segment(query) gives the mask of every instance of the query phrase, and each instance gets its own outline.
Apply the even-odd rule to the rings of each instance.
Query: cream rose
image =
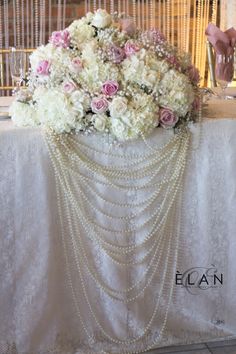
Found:
[[[77,90],[73,92],[70,97],[71,101],[72,102],[75,109],[77,109],[77,107],[80,107],[81,103],[84,109],[84,110],[88,110],[90,107],[90,100],[91,102],[89,95],[84,93],[79,90]]]
[[[94,115],[93,116],[93,120],[95,129],[100,132],[104,132],[106,128],[108,117],[104,114],[96,114]]]
[[[123,97],[117,97],[113,99],[109,106],[111,116],[114,118],[122,117],[122,115],[126,112],[128,107],[127,106],[127,99]]]
[[[112,22],[112,18],[111,17],[107,12],[106,10],[98,9],[95,14],[92,20],[92,25],[98,28],[104,28],[109,27]]]

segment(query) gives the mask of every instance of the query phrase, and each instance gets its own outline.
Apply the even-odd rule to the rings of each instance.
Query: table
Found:
[[[0,122],[0,319],[0,354],[15,353],[15,347],[20,354],[31,354],[46,353],[50,350],[62,354],[90,354],[82,328],[78,327],[74,314],[74,310],[65,281],[65,270],[63,266],[54,177],[46,146],[40,129],[14,127],[10,120]],[[191,268],[204,267],[204,273],[209,267],[217,268],[217,275],[223,274],[223,284],[217,283],[215,288],[201,289],[188,289],[196,295],[191,294],[186,288],[176,284],[166,328],[162,339],[157,346],[194,343],[222,338],[236,338],[236,263],[235,259],[236,241],[236,120],[231,119],[203,120],[199,142],[199,126],[191,127],[193,137],[184,187],[184,210],[181,241],[181,251],[176,272],[184,273]],[[132,325],[132,317],[138,316],[141,326],[144,321],[148,304],[132,313],[127,310],[127,316],[121,318],[115,308],[109,308],[109,316],[103,319],[119,336],[136,330]],[[146,340],[137,350],[144,350],[156,336],[156,328],[152,328]],[[169,132],[162,134],[157,130],[155,138],[162,141],[168,138]],[[90,329],[99,337],[99,330],[94,323]],[[114,344],[114,349],[110,349],[109,353],[123,352]],[[100,303],[101,312],[107,311],[106,303]]]

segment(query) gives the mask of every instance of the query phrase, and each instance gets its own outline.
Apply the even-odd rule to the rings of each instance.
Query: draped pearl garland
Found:
[[[44,133],[54,171],[57,190],[57,200],[62,233],[62,241],[68,282],[79,322],[91,343],[96,341],[95,334],[89,332],[89,319],[96,323],[98,331],[105,341],[105,346],[117,346],[117,352],[138,352],[148,348],[141,348],[143,339],[153,327],[159,330],[154,345],[159,341],[165,328],[174,289],[174,276],[176,269],[180,231],[180,217],[182,188],[190,137],[189,130],[183,129],[162,146],[151,146],[145,138],[138,153],[124,153],[125,148],[114,147],[111,152],[109,147],[101,143],[101,149],[94,146],[93,141],[100,138],[90,136],[85,139],[72,134],[58,135],[50,131]],[[99,320],[96,307],[89,296],[88,287],[92,284],[98,296],[103,296],[115,306],[123,306],[124,312],[128,306],[137,306],[147,294],[153,294],[153,310],[144,326],[135,336],[120,339]],[[127,284],[122,286],[115,282],[110,281],[119,271],[133,274]],[[99,260],[104,259],[109,265],[109,274],[103,275],[99,269]],[[82,310],[85,305],[89,312],[85,319],[82,315]]]

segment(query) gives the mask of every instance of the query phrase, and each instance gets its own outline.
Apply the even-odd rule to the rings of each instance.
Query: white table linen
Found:
[[[46,353],[52,350],[59,354],[90,354],[83,329],[78,326],[75,318],[73,305],[65,281],[66,277],[62,259],[62,249],[56,199],[54,177],[46,146],[40,129],[17,128],[9,121],[0,122],[0,350],[1,354],[9,353],[30,354]],[[180,253],[177,271],[183,272],[192,267],[209,267],[213,264],[224,277],[223,286],[204,290],[197,289],[197,295],[190,294],[185,288],[176,285],[166,330],[158,346],[193,343],[219,338],[236,338],[236,263],[235,259],[236,243],[236,120],[225,119],[203,121],[199,142],[199,127],[192,127],[192,140],[184,187],[184,206]],[[133,330],[130,318],[138,316],[141,328],[145,325],[148,304],[132,313],[127,310],[127,315],[120,319],[115,307],[109,307],[109,316],[102,315],[108,310],[105,303],[100,303],[101,314],[99,318],[120,335]],[[159,140],[161,146],[171,133],[157,130],[150,139]],[[157,329],[153,327],[141,349],[151,344],[156,334]],[[91,329],[99,338],[99,331],[94,322]],[[104,272],[110,272],[105,267],[105,263],[101,263]],[[116,349],[110,353],[118,353]],[[123,277],[120,272],[117,277]]]

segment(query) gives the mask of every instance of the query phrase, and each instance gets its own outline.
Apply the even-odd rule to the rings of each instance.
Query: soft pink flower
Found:
[[[112,96],[116,94],[119,88],[119,84],[115,81],[111,80],[107,80],[102,86],[102,93],[108,96]]]
[[[130,42],[126,42],[124,49],[125,49],[125,53],[127,57],[132,55],[139,51],[140,49],[138,45],[134,43]]]
[[[187,70],[188,75],[190,80],[191,81],[196,84],[198,84],[200,80],[200,76],[199,71],[195,66],[191,65],[190,65]]]
[[[36,70],[37,74],[39,75],[43,75],[47,76],[49,75],[50,65],[49,61],[45,60],[43,60],[39,62],[37,67]]]
[[[92,100],[91,104],[91,108],[94,113],[104,113],[108,108],[108,101],[103,97],[94,97]]]
[[[133,20],[129,18],[125,19],[120,20],[121,27],[122,31],[126,32],[129,36],[131,36],[135,34],[136,30],[136,26]]]
[[[67,82],[64,82],[63,86],[63,90],[67,93],[72,93],[76,88],[76,86],[74,82],[70,81],[65,81]]]
[[[72,66],[73,70],[77,73],[81,71],[83,67],[83,64],[80,58],[78,57],[77,57],[73,59],[72,62]]]
[[[160,123],[163,128],[170,128],[174,127],[178,120],[178,118],[174,113],[173,111],[167,108],[161,108],[159,111]]]
[[[70,36],[69,31],[65,29],[66,30],[60,31],[54,31],[51,36],[49,41],[54,45],[52,46],[65,48],[69,47],[70,43]]]
[[[121,63],[124,59],[125,57],[125,52],[122,48],[115,45],[111,45],[108,50],[108,56],[110,60],[117,64]]]

